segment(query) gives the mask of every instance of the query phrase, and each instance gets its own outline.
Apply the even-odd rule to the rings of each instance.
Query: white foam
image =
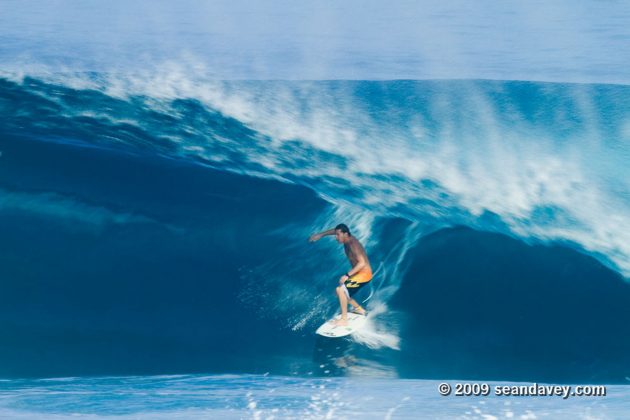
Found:
[[[387,306],[381,302],[370,304],[366,323],[364,327],[352,334],[353,339],[357,342],[367,346],[373,349],[377,349],[385,347],[396,350],[399,350],[400,339],[398,335],[397,326],[392,324],[390,319],[389,323],[379,320],[379,316],[387,312]]]

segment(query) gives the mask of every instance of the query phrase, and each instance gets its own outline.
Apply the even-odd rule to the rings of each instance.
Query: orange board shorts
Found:
[[[350,297],[357,293],[361,288],[369,283],[372,279],[372,271],[368,268],[364,268],[346,280],[344,283]]]

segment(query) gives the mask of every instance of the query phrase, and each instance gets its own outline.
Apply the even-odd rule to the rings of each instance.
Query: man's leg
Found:
[[[352,305],[354,309],[359,311],[360,314],[365,314],[365,309],[360,306],[354,299],[350,297],[348,300],[348,302]]]
[[[339,286],[336,288],[336,292],[340,302],[341,312],[341,320],[337,323],[341,325],[347,325],[347,308],[348,302],[345,290],[344,291],[344,286]]]

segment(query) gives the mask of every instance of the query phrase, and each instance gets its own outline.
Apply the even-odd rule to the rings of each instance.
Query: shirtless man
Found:
[[[372,271],[365,250],[361,244],[356,238],[352,236],[346,224],[339,224],[335,228],[311,235],[308,242],[314,242],[320,239],[324,236],[335,235],[337,242],[343,244],[345,253],[352,267],[349,271],[340,277],[339,281],[339,285],[336,289],[336,293],[339,299],[341,310],[341,319],[336,321],[337,325],[347,325],[347,306],[349,302],[357,313],[365,315],[366,312],[352,297],[358,290],[370,282],[372,278]]]

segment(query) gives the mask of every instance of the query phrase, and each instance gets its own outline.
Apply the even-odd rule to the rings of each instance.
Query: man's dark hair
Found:
[[[348,226],[342,223],[343,224],[338,224],[335,228],[335,230],[339,230],[343,233],[347,233],[350,236],[352,236],[348,227]]]

